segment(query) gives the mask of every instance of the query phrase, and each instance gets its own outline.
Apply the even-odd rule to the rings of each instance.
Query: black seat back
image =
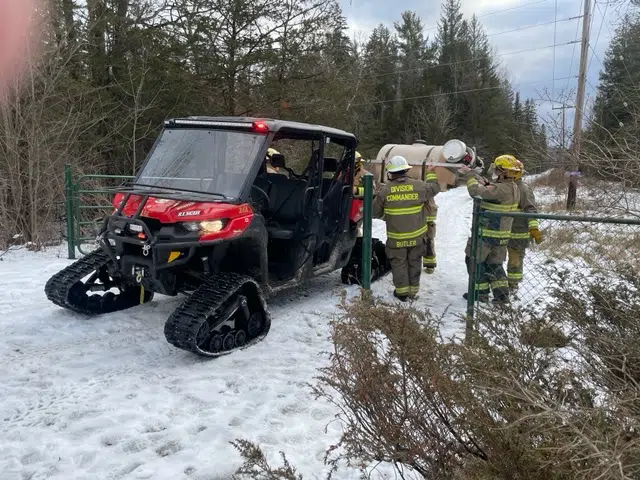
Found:
[[[292,224],[297,222],[302,216],[304,212],[304,205],[306,182],[302,180],[288,178],[280,174],[267,174],[268,181],[271,182],[269,194],[270,196],[270,203],[269,207],[265,212],[266,216],[275,221],[279,222]]]

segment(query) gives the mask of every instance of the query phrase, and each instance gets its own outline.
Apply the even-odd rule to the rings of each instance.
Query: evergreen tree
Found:
[[[636,17],[627,16],[616,32],[605,55],[593,111],[592,119],[588,134],[593,140],[615,151],[617,141],[623,138],[632,139],[638,138],[638,127],[635,122],[640,104],[637,87],[640,82],[640,20]]]
[[[397,34],[399,55],[398,62],[398,71],[396,89],[397,99],[395,113],[401,121],[399,126],[400,130],[400,137],[404,142],[411,143],[420,132],[416,130],[416,120],[414,106],[416,102],[416,97],[426,97],[434,91],[425,79],[425,73],[435,65],[434,49],[429,47],[423,33],[424,28],[422,22],[415,12],[406,11],[401,14],[401,21],[394,24]],[[401,99],[408,98],[406,102]]]

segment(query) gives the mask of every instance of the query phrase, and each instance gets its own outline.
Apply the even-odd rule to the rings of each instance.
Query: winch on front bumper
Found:
[[[146,289],[168,295],[175,295],[180,287],[175,269],[186,264],[192,260],[197,250],[198,236],[179,224],[162,224],[154,218],[141,217],[140,213],[145,202],[143,201],[135,214],[130,217],[123,215],[118,208],[113,214],[104,218],[102,228],[97,240],[102,249],[107,253],[116,272],[122,277],[133,283],[140,284]]]

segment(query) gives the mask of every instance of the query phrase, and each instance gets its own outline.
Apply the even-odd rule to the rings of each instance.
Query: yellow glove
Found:
[[[536,243],[536,244],[540,244],[543,240],[543,237],[542,232],[538,231],[540,230],[536,228],[534,229],[530,229],[529,232],[530,236],[533,238]]]

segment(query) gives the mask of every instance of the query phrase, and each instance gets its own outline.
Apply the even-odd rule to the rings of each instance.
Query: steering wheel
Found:
[[[270,198],[268,194],[262,189],[256,185],[252,185],[251,188],[257,190],[261,197],[262,197],[262,201],[258,200],[255,200],[252,194],[252,200],[256,201],[260,210],[264,209],[268,207],[270,203]]]

